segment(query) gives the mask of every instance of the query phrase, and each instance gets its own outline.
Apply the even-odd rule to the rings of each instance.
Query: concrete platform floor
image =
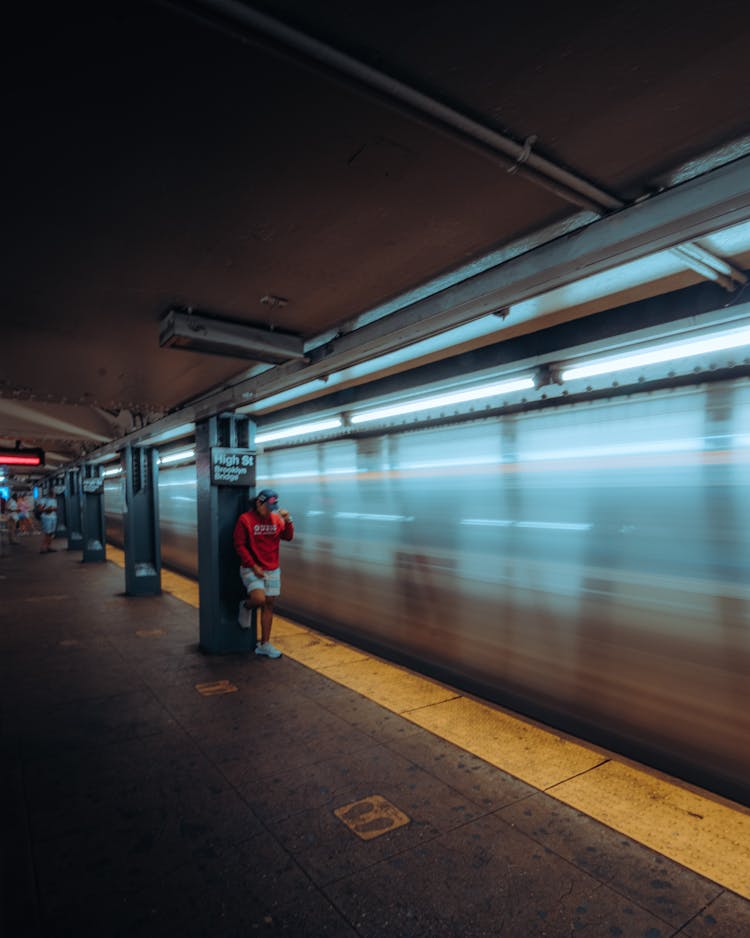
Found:
[[[623,835],[289,656],[275,661],[248,656],[206,657],[197,648],[198,612],[174,595],[136,599],[123,596],[124,572],[112,563],[82,564],[79,553],[38,554],[38,538],[28,537],[0,560],[0,669],[4,934],[9,938],[227,936],[263,935],[422,938],[429,936],[584,936],[653,938],[750,935],[750,901]],[[393,807],[378,815],[376,795]],[[219,693],[199,693],[199,684]]]

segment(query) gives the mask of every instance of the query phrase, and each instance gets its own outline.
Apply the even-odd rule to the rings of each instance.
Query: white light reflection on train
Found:
[[[570,523],[535,521],[516,521],[508,519],[497,519],[467,518],[460,521],[460,525],[495,527],[509,527],[565,531],[591,531],[594,525],[587,523]]]
[[[335,512],[334,517],[347,520],[362,520],[392,522],[414,522],[414,516],[375,514],[351,512]]]

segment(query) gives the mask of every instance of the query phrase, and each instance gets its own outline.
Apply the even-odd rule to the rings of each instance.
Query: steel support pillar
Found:
[[[81,481],[81,470],[77,468],[65,472],[65,510],[67,526],[68,550],[82,550],[84,543],[83,539]]]
[[[68,524],[67,520],[68,514],[68,507],[66,493],[65,476],[60,479],[54,479],[51,488],[51,493],[55,498],[57,502],[57,521],[55,537],[68,537]]]
[[[82,562],[102,562],[106,560],[105,541],[105,530],[103,504],[103,481],[101,466],[83,466],[83,475],[81,480],[83,555]]]
[[[255,490],[254,425],[247,417],[226,413],[196,422],[196,465],[197,479],[200,647],[205,652],[215,654],[253,651],[256,643],[257,622],[254,614],[251,628],[245,629],[238,624],[238,607],[245,594],[239,575],[239,560],[233,548],[233,530],[239,515],[249,507],[249,496]]]
[[[161,593],[161,554],[159,520],[157,451],[153,448],[134,446],[127,446],[121,455],[123,471],[125,478],[125,509],[123,517],[126,595],[133,596],[157,595]]]

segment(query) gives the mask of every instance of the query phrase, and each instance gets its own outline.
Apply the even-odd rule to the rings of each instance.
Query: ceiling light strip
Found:
[[[158,463],[160,465],[170,464],[182,461],[186,461],[195,458],[195,449],[192,448],[171,453],[160,457],[159,456]]]
[[[523,390],[532,390],[535,386],[534,379],[529,375],[454,392],[427,397],[392,405],[371,409],[352,415],[351,424],[358,424],[438,408],[456,405]]]
[[[603,375],[639,367],[673,361],[714,352],[725,351],[750,345],[750,325],[737,329],[733,329],[706,336],[701,336],[663,344],[651,348],[625,354],[613,355],[591,361],[585,364],[571,366],[562,370],[561,378],[564,382],[584,378]]]
[[[338,428],[342,426],[342,419],[337,417],[327,419],[268,430],[256,434],[255,438],[255,442],[259,444],[277,440],[307,435],[315,433]]]

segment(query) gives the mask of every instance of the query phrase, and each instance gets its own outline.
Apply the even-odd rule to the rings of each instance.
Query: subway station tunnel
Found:
[[[57,554],[39,557],[39,535],[3,540],[3,729],[8,841],[4,872],[8,934],[570,935],[744,935],[750,933],[750,681],[750,385],[750,120],[745,99],[750,12],[729,1],[695,13],[676,3],[514,7],[485,3],[356,4],[198,0],[94,4],[16,11],[8,21],[4,88],[6,151],[0,438],[4,493],[58,499]],[[273,486],[296,521],[295,541],[282,545],[283,585],[273,637],[284,657],[262,662],[253,655],[255,633],[235,621],[241,591],[230,528],[257,489]],[[344,823],[360,812],[380,835],[365,840]],[[245,458],[250,469],[229,481],[231,461]],[[40,467],[18,461],[43,451]]]

